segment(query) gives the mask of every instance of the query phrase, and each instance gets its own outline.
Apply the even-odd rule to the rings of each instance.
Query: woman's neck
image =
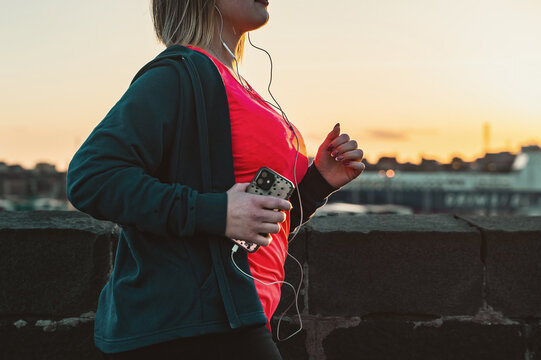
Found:
[[[220,18],[217,16],[217,24],[213,40],[208,49],[204,49],[215,56],[215,57],[232,70],[236,68],[235,59],[222,43],[222,40],[234,55],[240,40],[243,34],[235,30],[233,26],[226,21],[224,21],[223,28],[220,36],[221,25]]]

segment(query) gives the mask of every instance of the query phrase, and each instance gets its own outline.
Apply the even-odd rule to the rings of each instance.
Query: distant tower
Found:
[[[483,149],[485,154],[489,152],[490,142],[490,123],[487,122],[483,124]]]

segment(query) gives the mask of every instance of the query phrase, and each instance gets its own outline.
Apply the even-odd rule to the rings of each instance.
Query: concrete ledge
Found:
[[[0,316],[18,314],[47,316],[59,318],[78,315],[84,312],[96,310],[98,294],[110,275],[113,262],[112,253],[113,239],[117,238],[119,234],[117,225],[107,222],[98,221],[85,214],[74,212],[52,211],[41,211],[37,212],[2,212],[0,219],[0,294]]]
[[[503,325],[487,326],[455,321],[445,322],[438,327],[418,326],[411,322],[387,320],[382,319],[377,321],[364,321],[354,328],[340,328],[333,331],[323,340],[323,347],[327,359],[353,359],[352,354],[362,354],[362,358],[369,359],[396,359],[407,360],[430,359],[476,359],[507,360],[524,360],[524,345],[521,336],[521,326],[517,325],[509,326]]]
[[[541,217],[500,217],[496,218],[468,217],[466,220],[481,231],[483,243],[482,252],[482,258],[486,265],[486,301],[497,310],[501,311],[510,317],[541,317]]]
[[[93,313],[87,313],[82,317],[66,319],[56,321],[43,318],[24,316],[25,320],[4,319],[0,321],[0,336],[1,340],[0,359],[38,359],[43,360],[74,359],[81,360],[102,358],[95,348],[93,340]]]
[[[304,280],[299,300],[303,330],[291,339],[277,343],[284,359],[472,359],[541,360],[541,218],[537,217],[490,218],[443,215],[406,216],[373,215],[314,218],[299,234],[290,247],[290,251],[303,264]],[[80,212],[0,212],[0,337],[0,359],[102,359],[93,342],[93,320],[99,293],[111,274],[120,228],[110,222],[98,221]],[[281,338],[286,337],[298,329],[298,318],[294,307],[288,311],[281,324]],[[286,266],[286,280],[298,287],[300,271],[296,263],[288,259]],[[282,301],[273,319],[275,338],[278,317],[293,298],[291,290],[284,285]]]
[[[328,316],[362,316],[374,313],[384,313],[442,315],[475,314],[482,304],[482,264],[480,260],[481,237],[479,231],[449,215],[435,215],[421,216],[378,215],[367,217],[317,218],[308,239],[308,254],[310,274],[309,289],[309,306],[311,314],[324,314]]]

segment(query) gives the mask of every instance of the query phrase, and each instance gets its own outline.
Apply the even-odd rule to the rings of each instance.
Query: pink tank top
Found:
[[[225,65],[202,49],[191,46],[187,46],[192,49],[203,53],[209,57],[217,67],[222,77],[225,87],[229,105],[231,124],[233,159],[235,179],[237,183],[244,182],[250,182],[260,167],[265,166],[274,170],[294,183],[294,165],[297,146],[294,133],[281,115],[272,107],[263,101],[262,97],[248,84],[249,90],[244,88]],[[256,253],[248,253],[248,260],[252,276],[266,283],[270,283],[284,280],[284,265],[287,254],[290,219],[289,212],[286,212],[286,221],[280,224],[280,231],[275,234],[271,234],[273,239],[270,245],[266,247],[260,247]],[[270,330],[270,320],[279,303],[281,284],[265,285],[254,281],[263,308],[268,320],[267,326]],[[299,153],[296,169],[297,181],[300,182],[307,170],[308,162],[304,141],[299,131],[294,127],[299,140]]]

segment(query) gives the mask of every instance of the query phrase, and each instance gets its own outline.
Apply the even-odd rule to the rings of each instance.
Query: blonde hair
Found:
[[[174,45],[191,45],[202,48],[209,48],[213,40],[216,28],[215,13],[216,0],[151,0],[151,8],[154,27],[158,40],[167,47]],[[245,41],[245,33],[241,38],[235,50],[235,54],[238,61],[242,59]]]

